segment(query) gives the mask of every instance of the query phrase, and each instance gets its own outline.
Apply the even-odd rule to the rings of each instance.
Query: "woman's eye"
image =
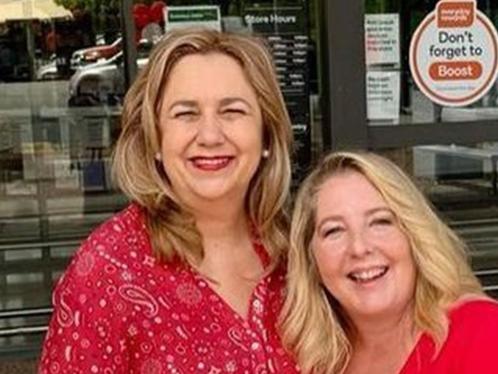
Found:
[[[388,226],[393,224],[393,219],[391,218],[386,217],[382,217],[380,218],[376,218],[372,220],[372,224],[375,225],[384,226]]]
[[[191,118],[197,115],[197,113],[193,111],[181,111],[183,112],[178,112],[173,114],[173,117],[177,119],[184,118]]]
[[[232,117],[240,115],[244,115],[246,113],[245,110],[238,108],[227,108],[222,111],[222,115]]]
[[[325,237],[330,237],[337,236],[341,231],[342,233],[342,227],[338,227],[340,226],[336,227],[332,227],[324,229],[322,233],[322,237],[327,238]]]

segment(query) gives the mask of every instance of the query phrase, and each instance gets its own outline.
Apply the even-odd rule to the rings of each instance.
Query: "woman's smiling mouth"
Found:
[[[220,170],[228,166],[234,158],[233,156],[216,156],[212,157],[193,157],[189,159],[189,160],[195,168],[199,169],[203,171],[215,171]]]
[[[382,277],[386,274],[389,269],[389,266],[377,266],[353,271],[347,274],[347,277],[353,281],[359,283],[366,283],[374,281]]]

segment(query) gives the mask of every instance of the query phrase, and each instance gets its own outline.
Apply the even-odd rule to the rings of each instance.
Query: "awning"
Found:
[[[36,19],[45,20],[57,18],[71,18],[72,16],[71,12],[63,7],[55,4],[53,0],[0,0],[0,22],[20,20],[31,20]]]

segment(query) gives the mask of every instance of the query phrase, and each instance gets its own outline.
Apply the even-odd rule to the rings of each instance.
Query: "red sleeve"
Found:
[[[456,335],[455,347],[458,352],[453,356],[458,369],[458,373],[462,373],[475,374],[473,373],[485,374],[498,373],[498,302],[483,300],[470,302],[460,308],[452,319],[454,324],[453,328],[458,331]]]
[[[59,282],[53,294],[54,311],[45,340],[39,365],[39,374],[45,374],[62,373],[66,374],[87,373],[128,373],[128,354],[126,346],[126,334],[123,321],[125,319],[121,310],[123,306],[116,296],[116,291],[118,279],[115,263],[94,247],[98,247],[90,238],[82,246]]]

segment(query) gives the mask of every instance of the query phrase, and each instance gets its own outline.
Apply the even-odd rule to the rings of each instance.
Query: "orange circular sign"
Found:
[[[431,101],[444,106],[463,106],[468,105],[480,99],[491,87],[495,83],[498,72],[498,35],[493,25],[485,15],[477,9],[475,1],[471,0],[462,1],[442,0],[437,5],[435,10],[426,17],[416,30],[411,40],[409,61],[412,75],[418,87]]]

